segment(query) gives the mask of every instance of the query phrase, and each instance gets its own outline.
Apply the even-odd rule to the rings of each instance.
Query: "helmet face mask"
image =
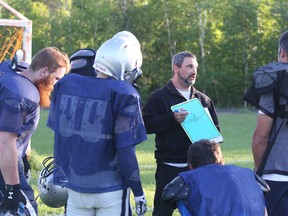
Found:
[[[130,72],[131,71],[128,71],[124,72],[124,80],[130,82],[128,83],[132,83],[134,86],[134,84],[136,85],[137,80],[141,77],[142,73],[142,70],[137,68],[134,69],[134,70]]]
[[[133,84],[142,74],[141,68],[142,64],[142,54],[140,48],[140,44],[136,38],[131,32],[127,32],[123,35],[118,33],[113,37],[101,45],[97,51],[93,67],[98,71],[111,77],[118,80],[126,81]],[[131,36],[132,34],[134,38]]]
[[[61,186],[53,184],[53,176],[54,166],[53,157],[47,157],[47,158],[43,160],[43,164],[44,168],[41,171],[38,178],[37,187],[40,199],[41,199],[44,204],[50,207],[54,208],[58,208],[63,206],[67,204],[68,194],[67,189]]]

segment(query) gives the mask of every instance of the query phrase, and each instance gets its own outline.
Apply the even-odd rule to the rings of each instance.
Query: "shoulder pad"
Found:
[[[260,70],[265,72],[268,73],[280,71],[284,70],[288,70],[288,63],[277,62],[273,62],[268,64],[267,64],[259,68],[254,72],[260,71]]]
[[[163,190],[161,199],[165,202],[167,203],[171,203],[176,201],[180,199],[185,199],[189,197],[191,193],[190,187],[188,186],[180,176],[178,176],[172,180],[169,184],[167,184]]]
[[[264,93],[271,91],[275,86],[277,83],[276,81],[278,77],[278,72],[283,71],[288,71],[288,64],[286,63],[277,62],[273,62],[259,68],[254,72],[253,76],[255,84],[255,88],[257,92],[261,94]]]

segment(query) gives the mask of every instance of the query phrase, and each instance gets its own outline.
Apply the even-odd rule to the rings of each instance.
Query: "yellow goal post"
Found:
[[[6,3],[2,0],[0,0],[0,9],[7,9],[16,19],[3,19],[2,15],[0,10],[0,62],[5,60],[12,59],[17,50],[19,49],[23,50],[24,55],[23,60],[30,64],[32,56],[32,21],[30,20],[12,7]]]

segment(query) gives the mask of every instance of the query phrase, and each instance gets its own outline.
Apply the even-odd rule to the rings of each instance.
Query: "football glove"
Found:
[[[135,197],[135,209],[137,216],[142,216],[146,213],[147,209],[146,200],[145,195],[143,195],[141,196]]]
[[[15,184],[17,185],[6,185],[6,190],[3,195],[2,203],[0,205],[0,209],[4,209],[13,211],[17,212],[20,202],[22,202],[25,206],[26,204],[26,200],[23,194],[21,193],[20,188],[20,184]]]

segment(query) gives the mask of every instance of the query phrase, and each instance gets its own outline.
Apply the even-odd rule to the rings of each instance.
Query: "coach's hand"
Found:
[[[187,111],[183,109],[178,109],[180,110],[175,110],[174,113],[174,117],[177,123],[181,123],[185,120],[186,116],[190,113],[188,112]]]
[[[4,209],[11,210],[17,212],[19,205],[20,202],[24,203],[26,206],[26,200],[23,194],[21,193],[20,188],[20,184],[15,184],[17,185],[6,185],[6,190],[3,195],[2,203],[0,205],[0,209]]]
[[[137,216],[142,216],[146,213],[147,209],[146,200],[145,195],[141,196],[135,197],[135,207]]]

